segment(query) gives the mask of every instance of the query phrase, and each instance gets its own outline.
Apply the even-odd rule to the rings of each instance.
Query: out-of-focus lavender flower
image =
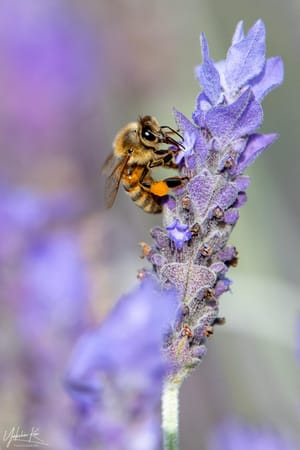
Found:
[[[291,438],[273,430],[265,427],[256,427],[244,424],[237,421],[227,421],[219,426],[212,436],[207,448],[207,450],[286,450],[295,450],[299,447]]]
[[[97,124],[101,115],[101,99],[104,94],[103,86],[105,77],[104,48],[105,35],[86,24],[80,8],[64,0],[45,0],[38,3],[34,0],[29,0],[24,3],[17,0],[2,0],[0,7],[0,64],[2,68],[0,75],[0,130],[1,138],[0,173],[5,177],[31,184],[33,180],[42,184],[42,190],[53,188],[59,190],[70,181],[70,173],[72,173],[72,187],[90,188],[91,174],[95,169],[96,130],[93,117],[98,115]],[[99,148],[99,136],[96,147]],[[97,32],[97,40],[93,35]]]
[[[73,220],[81,215],[86,208],[83,197],[78,191],[74,192],[68,192],[46,196],[27,188],[20,186],[12,186],[8,184],[0,184],[0,228],[2,239],[2,243],[0,247],[0,261],[6,262],[26,249],[30,247],[31,243],[35,241],[37,237],[43,233],[53,225],[62,224]]]
[[[30,336],[33,340],[40,339],[40,336],[47,337],[47,332],[53,333],[53,327],[58,335],[65,331],[70,341],[82,331],[83,325],[87,323],[87,286],[83,264],[75,237],[71,232],[56,232],[36,239],[24,253],[23,269],[22,273],[23,277],[22,284],[23,300],[18,307],[23,311],[18,317],[26,339]],[[52,345],[49,338],[48,344]]]
[[[18,405],[18,425],[30,430],[32,426],[41,430],[42,437],[52,446],[56,448],[60,445],[67,449],[68,445],[66,429],[69,425],[68,414],[70,403],[61,383],[64,374],[66,358],[69,354],[74,341],[88,324],[88,287],[86,281],[86,271],[80,248],[74,232],[67,228],[59,229],[58,224],[73,218],[74,204],[65,209],[65,216],[62,215],[62,206],[67,198],[46,197],[33,192],[28,189],[1,185],[1,201],[0,210],[2,243],[0,254],[1,315],[11,320],[3,320],[2,325],[13,338],[11,349],[15,357],[7,372],[17,373],[19,378],[17,399]],[[0,356],[3,362],[11,359],[8,352]]]
[[[169,361],[165,360],[162,351],[162,335],[169,330],[170,324],[174,320],[177,303],[173,292],[162,293],[154,281],[146,278],[136,290],[120,299],[111,313],[99,327],[83,335],[74,350],[69,366],[66,383],[78,409],[78,422],[76,426],[74,439],[76,448],[87,448],[96,442],[100,448],[130,450],[153,450],[158,448],[159,436],[159,425],[157,411],[161,394],[163,380],[168,368]]]
[[[256,130],[261,126],[263,115],[261,101],[268,92],[283,81],[283,64],[280,57],[265,59],[265,26],[259,19],[245,36],[242,21],[238,25],[225,61],[215,62],[211,59],[205,35],[201,34],[202,64],[196,68],[196,76],[203,89],[198,97],[193,117],[194,123],[176,110],[175,118],[183,136],[185,149],[179,151],[176,158],[181,176],[189,179],[185,186],[174,191],[173,197],[165,204],[163,214],[163,226],[151,230],[155,242],[147,256],[159,281],[164,288],[175,288],[181,300],[182,308],[174,326],[172,336],[167,336],[166,353],[173,362],[174,374],[183,378],[190,369],[197,365],[205,351],[205,340],[212,334],[214,325],[225,323],[218,316],[219,296],[229,289],[231,282],[227,276],[228,268],[237,264],[238,256],[236,249],[227,243],[232,230],[239,217],[239,209],[247,200],[246,191],[251,179],[243,174],[244,170],[277,138],[276,134],[257,134]]]
[[[38,4],[33,0],[29,0],[24,4],[14,0],[3,0],[1,4],[0,27],[0,44],[1,54],[0,58],[3,68],[1,72],[1,111],[6,113],[6,126],[18,125],[27,128],[27,132],[33,130],[37,133],[55,127],[65,122],[68,110],[73,106],[74,100],[88,88],[88,84],[93,81],[92,60],[92,49],[88,34],[74,9],[71,13],[66,2],[46,1]]]
[[[68,418],[70,403],[64,392],[62,384],[65,367],[65,361],[69,354],[74,341],[88,324],[87,286],[85,276],[85,271],[78,246],[74,235],[66,232],[56,232],[36,238],[24,252],[19,262],[20,266],[14,273],[14,281],[8,290],[10,305],[14,312],[17,334],[20,338],[19,346],[18,369],[22,377],[23,389],[23,426],[27,428],[39,427],[47,441],[55,446],[64,442],[67,449],[67,431],[69,424]]]

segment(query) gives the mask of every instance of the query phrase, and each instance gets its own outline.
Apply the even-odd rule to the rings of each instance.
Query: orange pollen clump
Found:
[[[168,187],[166,183],[163,181],[153,182],[150,188],[150,192],[160,197],[167,195],[168,191]]]

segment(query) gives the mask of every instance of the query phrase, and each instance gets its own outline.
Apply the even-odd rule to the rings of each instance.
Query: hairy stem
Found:
[[[179,450],[179,391],[181,383],[168,379],[164,385],[162,396],[162,419],[163,441],[163,450]]]

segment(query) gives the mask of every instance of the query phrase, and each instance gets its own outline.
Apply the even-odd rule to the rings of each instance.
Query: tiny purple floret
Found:
[[[180,223],[178,219],[176,219],[172,224],[166,227],[170,240],[175,243],[175,245],[178,250],[182,250],[184,242],[190,240],[192,234],[191,233],[188,229],[189,229],[188,225],[182,224]]]

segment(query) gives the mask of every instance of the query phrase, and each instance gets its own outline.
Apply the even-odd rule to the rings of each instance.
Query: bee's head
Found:
[[[157,120],[153,116],[147,115],[138,119],[137,126],[137,133],[139,138],[141,142],[146,148],[150,148],[153,150],[157,149],[162,137],[159,124]]]
[[[182,137],[179,133],[168,126],[160,126],[157,120],[153,116],[147,115],[139,118],[138,123],[138,134],[141,141],[145,147],[150,148],[154,151],[159,151],[159,144],[164,144],[176,146],[178,150],[181,147],[183,147],[181,143],[180,143],[170,136],[171,134],[175,134],[182,139]]]

